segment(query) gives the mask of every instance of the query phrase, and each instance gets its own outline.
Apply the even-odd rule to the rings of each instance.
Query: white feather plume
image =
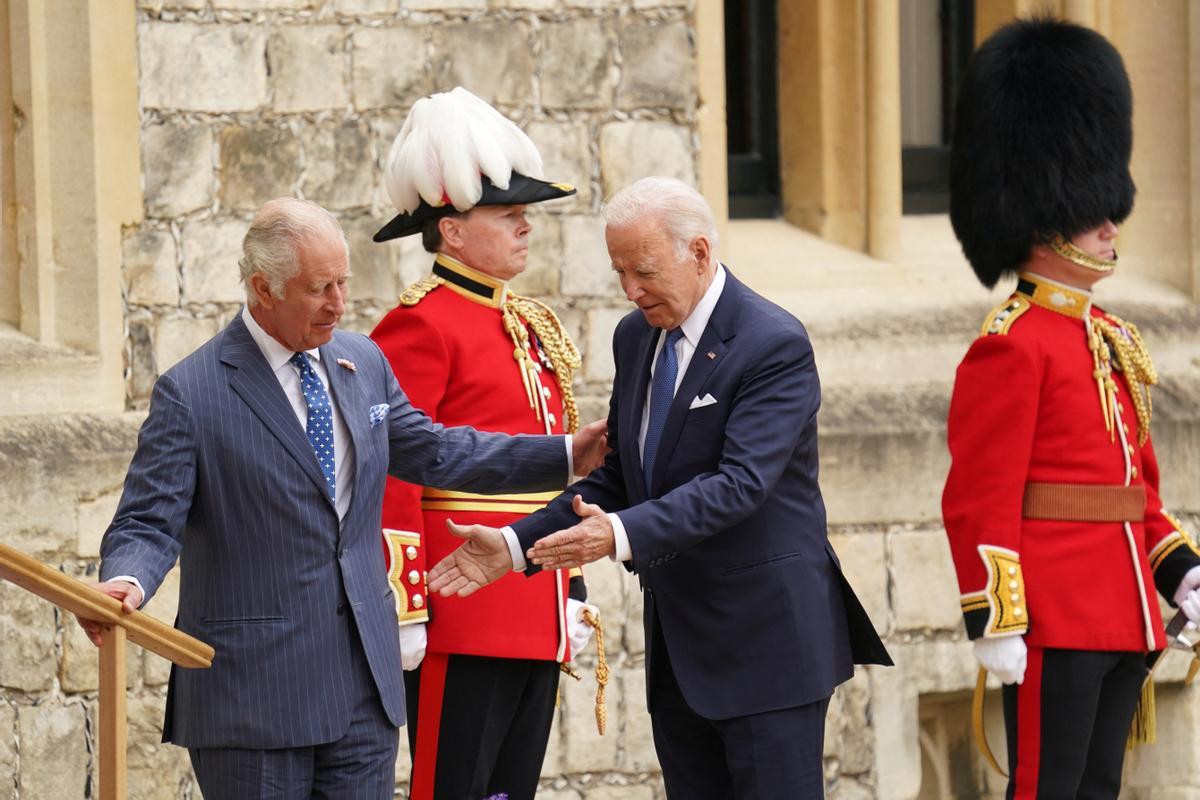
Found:
[[[486,175],[497,188],[507,189],[514,171],[533,178],[542,178],[542,161],[535,145],[523,131],[484,101],[461,86],[449,92],[435,94],[417,101],[391,147],[385,169],[385,187],[394,206],[402,213],[414,212],[422,200],[435,207],[442,205],[445,196],[458,211],[468,210],[478,202],[482,193],[481,175]]]

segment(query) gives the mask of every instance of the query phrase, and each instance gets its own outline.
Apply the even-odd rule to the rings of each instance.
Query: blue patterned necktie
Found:
[[[306,352],[296,352],[288,361],[298,369],[303,394],[308,410],[306,430],[308,438],[327,482],[331,499],[335,499],[335,453],[333,431],[332,409],[329,397],[324,385],[310,363],[310,358]]]
[[[643,470],[647,491],[649,494],[656,452],[669,412],[673,400],[678,369],[676,345],[684,333],[679,327],[667,333],[666,340],[657,358],[651,388],[649,415],[643,450]]]

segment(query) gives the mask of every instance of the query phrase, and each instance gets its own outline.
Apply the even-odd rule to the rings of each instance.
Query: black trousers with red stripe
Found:
[[[1147,670],[1144,653],[1030,648],[1023,684],[1003,686],[1004,711],[1008,749],[1009,782],[1006,797],[1046,800],[1093,800],[1118,798],[1126,742]]]
[[[510,800],[534,800],[553,719],[560,671],[557,662],[460,655],[428,654],[419,668],[404,674],[408,717],[408,739],[413,762],[410,795],[411,800],[475,800],[506,792]]]

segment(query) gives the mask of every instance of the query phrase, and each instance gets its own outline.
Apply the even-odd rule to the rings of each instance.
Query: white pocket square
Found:
[[[387,416],[390,406],[386,403],[373,405],[369,410],[369,421],[372,428],[378,426]]]
[[[711,405],[716,404],[717,400],[710,394],[706,394],[702,397],[698,396],[694,398],[689,407],[689,410],[692,410],[705,407]]]

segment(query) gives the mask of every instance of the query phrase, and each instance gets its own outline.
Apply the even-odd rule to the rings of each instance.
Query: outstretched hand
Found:
[[[607,442],[607,420],[598,420],[582,427],[573,435],[572,448],[573,470],[576,477],[585,477],[594,469],[602,464],[607,454],[611,452]]]
[[[611,522],[606,513],[597,505],[586,503],[579,494],[573,498],[573,511],[582,518],[578,524],[539,540],[527,552],[527,560],[546,569],[562,569],[580,566],[615,554],[615,538]]]
[[[428,574],[428,591],[440,593],[444,597],[455,596],[466,597],[502,577],[513,569],[512,557],[502,533],[498,529],[480,525],[463,526],[447,520],[447,527],[453,535],[466,540],[464,544],[441,560]]]

